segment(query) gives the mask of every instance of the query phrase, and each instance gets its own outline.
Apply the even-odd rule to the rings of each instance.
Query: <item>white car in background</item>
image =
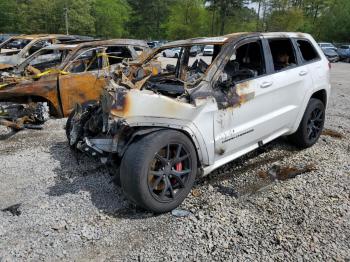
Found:
[[[203,52],[203,56],[212,56],[214,52],[214,46],[212,45],[206,45],[204,48]]]
[[[178,58],[180,54],[181,49],[180,47],[178,48],[167,49],[162,52],[163,56],[163,57],[174,58]]]

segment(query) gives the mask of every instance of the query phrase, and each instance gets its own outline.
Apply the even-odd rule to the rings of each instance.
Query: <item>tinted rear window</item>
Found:
[[[311,43],[307,40],[297,40],[297,43],[301,54],[304,61],[308,62],[311,61],[318,59],[319,59],[319,56],[317,52]]]

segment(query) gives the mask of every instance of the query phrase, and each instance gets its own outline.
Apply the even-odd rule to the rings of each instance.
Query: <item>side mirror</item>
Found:
[[[174,65],[168,64],[166,67],[166,69],[168,72],[175,73],[176,71],[176,67]]]

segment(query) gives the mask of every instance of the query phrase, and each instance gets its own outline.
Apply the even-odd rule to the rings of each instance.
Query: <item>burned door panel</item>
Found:
[[[64,116],[67,116],[74,108],[76,103],[83,104],[89,101],[98,101],[100,97],[103,88],[107,85],[105,77],[99,77],[95,74],[91,72],[84,72],[86,73],[77,74],[61,75],[59,78],[59,87],[60,95],[62,106]]]
[[[57,97],[57,87],[56,89],[57,81],[57,74],[48,75],[43,77],[39,80],[34,82],[25,83],[16,83],[14,80],[14,84],[10,84],[1,88],[0,91],[0,101],[6,102],[25,103],[29,101],[35,102],[37,100],[42,102],[47,101],[51,103],[54,108],[59,108],[59,103]]]
[[[247,145],[247,141],[253,141],[257,140],[259,136],[263,134],[264,131],[257,120],[264,115],[260,114],[265,110],[259,111],[256,110],[258,104],[261,104],[258,90],[261,80],[253,80],[238,84],[234,87],[231,88],[235,90],[237,97],[236,105],[215,112],[214,121],[215,147],[216,159],[218,159],[238,151]]]
[[[107,84],[105,76],[109,74],[109,69],[105,52],[105,48],[98,47],[96,48],[88,49],[82,53],[68,65],[65,70],[66,74],[59,77],[59,87],[63,113],[65,117],[71,112],[76,104],[83,104],[90,101],[98,101],[102,92],[102,90]]]

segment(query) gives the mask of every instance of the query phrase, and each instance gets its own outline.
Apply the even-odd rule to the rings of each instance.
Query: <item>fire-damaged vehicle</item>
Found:
[[[37,51],[44,47],[57,43],[63,43],[69,41],[75,40],[77,38],[74,36],[66,35],[62,35],[50,34],[52,35],[44,34],[38,35],[24,35],[16,36],[12,37],[0,44],[0,69],[10,68],[23,62],[27,58]]]
[[[98,104],[86,106],[77,105],[67,121],[66,131],[70,145],[80,151],[99,158],[114,172],[116,182],[120,183],[127,197],[138,205],[157,213],[166,212],[175,208],[186,198],[197,176],[203,176],[223,165],[283,135],[288,136],[299,148],[307,148],[316,143],[324,126],[325,110],[330,92],[329,62],[312,37],[308,34],[296,33],[239,33],[219,37],[194,39],[167,43],[148,57],[119,67],[110,82],[105,88]],[[202,56],[190,57],[191,47],[213,45],[213,52],[211,56]],[[181,48],[178,58],[166,58],[161,55],[165,49]]]
[[[17,103],[17,105],[4,106],[0,111],[0,124],[16,129],[22,129],[26,127],[33,127],[34,123],[41,124],[46,118],[42,115],[49,115],[42,111],[49,107],[49,114],[56,117],[63,117],[68,116],[73,109],[76,103],[84,104],[89,102],[98,100],[102,89],[106,84],[111,71],[114,71],[115,67],[125,59],[130,60],[136,60],[143,52],[147,53],[149,49],[146,42],[140,40],[124,39],[118,39],[114,40],[96,41],[77,44],[59,44],[46,47],[38,51],[18,66],[10,70],[4,70],[0,75],[0,102],[6,102]],[[29,115],[28,112],[36,112]]]

